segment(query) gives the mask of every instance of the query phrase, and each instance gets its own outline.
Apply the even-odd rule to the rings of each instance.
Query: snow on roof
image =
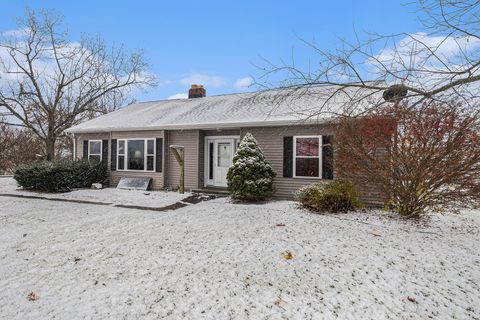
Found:
[[[343,88],[336,86],[310,86],[271,90],[254,93],[245,93],[210,96],[202,98],[167,100],[136,103],[70,128],[67,132],[76,133],[122,131],[189,129],[209,129],[243,127],[285,125],[329,121],[335,114],[347,112],[353,107],[360,109],[372,104],[381,102],[381,93],[361,88]]]

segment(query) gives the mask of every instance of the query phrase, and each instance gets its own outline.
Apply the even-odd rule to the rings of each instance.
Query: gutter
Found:
[[[112,131],[119,132],[139,131],[162,130],[178,130],[201,129],[209,130],[216,129],[227,129],[243,127],[270,127],[275,126],[317,124],[324,124],[330,122],[333,118],[326,118],[322,119],[309,119],[294,121],[296,120],[280,120],[276,121],[254,122],[215,123],[197,124],[186,125],[184,124],[173,125],[133,127],[116,127],[94,128],[79,129],[71,128],[66,130],[66,132],[73,133],[89,133],[112,132]]]

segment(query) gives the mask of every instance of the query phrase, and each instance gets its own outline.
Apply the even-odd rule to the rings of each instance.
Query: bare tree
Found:
[[[58,138],[68,128],[82,121],[116,109],[127,99],[132,89],[154,85],[155,81],[154,77],[148,73],[148,66],[141,51],[127,55],[122,48],[110,47],[101,39],[83,37],[80,42],[68,43],[67,32],[62,29],[63,23],[61,16],[44,10],[37,12],[27,10],[25,19],[19,21],[18,30],[2,34],[0,41],[0,111],[7,115],[8,124],[27,128],[43,142],[47,159],[55,159],[55,145]]]
[[[28,129],[9,126],[5,124],[0,123],[0,174],[12,174],[18,165],[23,164],[37,160],[42,156],[42,148],[38,137],[32,134]]]
[[[299,64],[294,60],[277,63],[266,61],[262,76],[255,82],[260,86],[268,88],[275,87],[292,87],[302,91],[305,87],[323,85],[335,85],[337,89],[329,93],[325,99],[333,99],[337,95],[344,95],[346,91],[367,89],[370,93],[379,92],[379,96],[392,85],[402,85],[406,91],[405,98],[412,107],[425,101],[448,102],[453,97],[464,104],[477,105],[480,91],[480,4],[477,0],[418,0],[412,4],[418,9],[417,13],[424,28],[416,33],[402,33],[387,35],[368,33],[366,38],[358,35],[355,41],[341,40],[338,50],[330,51],[323,50],[314,42],[299,39],[311,48],[315,56],[314,62]],[[378,104],[370,106],[375,108],[385,104],[384,100],[378,98]],[[333,111],[318,108],[317,113]],[[348,100],[344,103],[351,105]]]
[[[428,208],[444,207],[460,201],[464,204],[477,205],[480,199],[480,150],[478,146],[480,91],[480,2],[476,0],[412,0],[423,27],[418,33],[401,33],[389,35],[369,33],[364,36],[357,35],[354,41],[341,40],[339,48],[333,51],[322,50],[315,42],[300,40],[312,49],[316,59],[312,62],[298,64],[294,58],[289,62],[282,61],[278,64],[267,61],[262,75],[255,83],[266,88],[290,88],[288,98],[304,94],[319,94],[319,102],[306,117],[311,118],[330,116],[335,128],[336,167],[339,174],[367,187],[376,187],[395,211],[408,216],[416,216]],[[323,85],[324,89],[312,90]]]

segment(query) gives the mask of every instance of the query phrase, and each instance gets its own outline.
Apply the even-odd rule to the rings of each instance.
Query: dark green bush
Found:
[[[357,195],[355,187],[350,181],[335,180],[327,183],[316,183],[302,188],[295,193],[295,200],[297,201],[305,207],[312,209],[319,212],[333,212],[331,213],[354,211],[362,206],[361,202],[357,199]]]
[[[273,169],[266,159],[256,140],[250,133],[246,133],[237,150],[233,159],[233,164],[229,169],[227,174],[228,188],[230,194],[233,199],[245,200],[252,201],[263,200],[269,197],[274,191],[274,182],[275,173]]]
[[[81,160],[77,161],[60,160],[56,161],[41,161],[19,166],[14,173],[14,178],[20,186],[27,190],[34,190],[46,192],[67,192],[77,188],[89,188],[94,183],[99,183],[106,184],[108,176],[106,164],[101,162]]]

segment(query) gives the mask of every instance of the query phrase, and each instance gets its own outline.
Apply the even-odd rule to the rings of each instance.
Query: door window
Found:
[[[217,162],[217,166],[220,167],[229,167],[231,164],[231,158],[230,160],[231,154],[231,143],[218,143],[217,150],[218,155]]]
[[[208,165],[209,179],[212,180],[213,180],[213,172],[214,166],[213,162],[214,158],[214,144],[215,143],[211,142],[209,144],[209,158]]]

